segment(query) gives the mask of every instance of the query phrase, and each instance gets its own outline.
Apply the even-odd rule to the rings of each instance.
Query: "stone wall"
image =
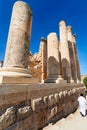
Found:
[[[40,84],[18,85],[16,84],[12,85],[10,84],[0,85],[0,130],[36,130],[41,129],[50,122],[54,122],[64,117],[73,112],[77,109],[78,105],[77,98],[80,92],[84,92],[85,90],[84,84],[71,84],[67,83],[61,84],[63,83],[57,84],[49,83],[51,84],[44,83],[46,84]]]
[[[41,81],[42,67],[42,49],[40,44],[40,47],[39,52],[34,54],[34,56],[30,51],[28,55],[29,59],[29,67],[30,73],[34,78],[38,78],[40,83]]]

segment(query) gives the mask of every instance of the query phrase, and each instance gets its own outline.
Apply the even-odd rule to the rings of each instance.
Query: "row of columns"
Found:
[[[29,74],[28,63],[28,57],[30,38],[31,34],[32,16],[32,12],[30,8],[25,2],[19,1],[14,4],[13,9],[12,15],[9,32],[8,36],[6,52],[5,57],[4,65],[0,70],[0,82],[5,83],[9,83],[9,79],[11,79],[10,83],[23,83],[36,82],[36,79],[34,82],[33,78],[31,82],[30,80],[28,79],[33,77]],[[80,80],[80,72],[78,58],[76,48],[76,42],[75,38],[72,34],[71,29],[71,27],[66,27],[66,25],[64,21],[62,21],[59,23],[60,35],[60,43],[59,45],[58,38],[58,37],[56,33],[50,33],[47,37],[47,42],[43,37],[41,41],[42,47],[42,82],[49,82],[58,83],[62,81],[63,82],[64,80],[68,82],[76,82]]]
[[[61,21],[59,24],[60,36],[60,44],[58,41],[58,37],[56,33],[50,33],[47,37],[47,41],[44,43],[46,48],[47,45],[47,55],[46,59],[47,59],[45,63],[45,70],[47,69],[47,78],[43,77],[42,80],[42,81],[47,82],[55,82],[57,83],[63,81],[61,82],[65,81],[69,83],[71,83],[76,82],[74,83],[80,82],[81,79],[80,74],[80,70],[79,65],[77,52],[76,47],[76,39],[75,35],[72,35],[72,27],[70,26],[66,27],[65,21]],[[44,65],[42,63],[42,70]],[[44,60],[43,58],[42,61]],[[45,73],[45,71],[43,72]]]

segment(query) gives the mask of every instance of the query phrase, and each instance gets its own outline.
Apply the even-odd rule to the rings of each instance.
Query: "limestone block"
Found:
[[[59,95],[60,100],[61,99],[63,95],[63,92],[60,92]]]
[[[53,107],[48,109],[47,112],[47,121],[49,122],[57,113],[57,106],[55,106]]]
[[[84,91],[85,87],[84,89],[83,84],[68,84],[67,88],[63,83],[61,87],[61,85],[53,84],[32,84],[28,85],[15,85],[3,85],[1,89],[1,85],[0,87],[1,91],[0,92],[0,96],[1,94],[3,95],[8,94],[7,95],[11,96],[10,94],[12,93],[14,100],[12,103],[12,99],[13,101],[12,97],[9,97],[9,104],[7,101],[7,105],[8,103],[11,107],[12,104],[14,102],[15,103],[14,108],[17,108],[15,109],[15,113],[16,113],[14,122],[12,122],[12,124],[9,123],[8,126],[6,126],[5,130],[22,130],[26,129],[34,130],[41,129],[48,123],[52,121],[55,121],[66,116],[72,112],[78,107],[77,100],[76,100],[78,96],[79,92],[80,92]],[[73,95],[73,89],[73,88],[78,90]],[[31,111],[31,106],[33,106],[34,110],[35,111]],[[72,94],[68,95],[68,91],[70,91]],[[59,101],[59,92],[61,97],[62,96]],[[17,93],[19,95],[13,95]],[[4,111],[5,109],[8,106],[5,106]],[[50,107],[49,104],[49,99],[50,101]],[[65,97],[64,94],[67,94]],[[30,93],[28,92],[33,91]],[[13,114],[11,115],[14,115],[14,111]],[[1,113],[2,111],[2,110],[0,111]],[[12,86],[13,86],[13,90],[12,87]],[[18,97],[18,102],[17,100]],[[2,114],[3,115],[6,113]],[[22,87],[22,91],[21,89]],[[25,94],[25,98],[24,96]],[[23,101],[22,99],[23,97]],[[30,101],[31,99],[31,103]],[[44,106],[45,104],[45,108]],[[13,120],[13,118],[11,119]],[[32,123],[33,121],[33,125]],[[3,98],[4,100],[4,97]]]
[[[66,91],[63,91],[64,98],[67,94]]]
[[[57,104],[59,101],[59,94],[57,93],[58,94],[54,94],[55,100]]]
[[[7,85],[0,86],[0,101],[1,99],[0,105],[0,109],[10,105],[19,103],[19,102],[27,100],[26,99],[26,95],[27,89],[26,85],[20,85],[18,86],[14,84],[15,85],[11,84],[7,84]]]
[[[11,77],[11,75],[9,76],[0,76],[0,83],[7,84],[29,84],[38,83],[38,79],[34,78],[26,77],[27,76],[23,77],[20,77],[22,76],[18,77],[17,76],[15,77]]]
[[[6,129],[8,126],[14,123],[16,119],[15,116],[15,109],[12,107],[11,107],[7,109],[5,113],[0,116],[0,130]]]
[[[44,108],[47,108],[48,106],[49,99],[48,96],[44,96],[46,97],[43,97],[44,104]]]
[[[32,112],[30,106],[24,106],[26,107],[19,108],[17,112],[17,119],[20,120],[21,120],[29,116],[31,113]]]
[[[31,106],[33,111],[37,111],[41,109],[43,109],[44,103],[42,99],[43,98],[40,98],[36,99],[31,99]]]
[[[56,100],[55,102],[55,98],[54,95],[49,95],[48,105],[49,107],[54,104],[55,104]]]
[[[35,124],[34,129],[37,125],[37,130],[39,127],[39,129],[43,128],[43,127],[45,124],[47,120],[46,121],[46,117],[47,111],[45,110],[41,111],[40,111],[34,115],[34,119],[35,123],[34,126]],[[35,130],[36,130],[36,129],[35,128]]]

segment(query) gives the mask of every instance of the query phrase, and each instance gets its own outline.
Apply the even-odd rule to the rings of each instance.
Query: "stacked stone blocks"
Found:
[[[69,114],[73,112],[77,109],[78,105],[77,98],[80,92],[85,92],[85,87],[82,86],[85,84],[77,84],[79,85],[73,84],[56,84],[52,84],[46,83],[48,84],[41,84],[31,85],[33,84],[25,85],[6,85],[0,86],[0,103],[1,101],[0,108],[0,127],[1,129],[12,130],[26,129],[37,130],[42,128],[46,125],[51,122],[54,122],[60,119],[65,117]]]

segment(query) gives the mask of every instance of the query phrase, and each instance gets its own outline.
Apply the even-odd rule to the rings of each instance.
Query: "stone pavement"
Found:
[[[79,112],[79,109],[77,109],[77,111],[75,113],[71,114],[66,118],[64,118],[54,124],[55,125],[50,124],[46,127],[42,129],[45,130],[87,130],[87,115],[86,117],[82,117]]]

